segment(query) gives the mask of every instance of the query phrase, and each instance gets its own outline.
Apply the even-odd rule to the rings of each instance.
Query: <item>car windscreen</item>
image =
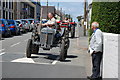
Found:
[[[30,24],[35,20],[29,20]]]
[[[20,24],[21,22],[20,21],[16,21],[16,23]]]
[[[15,22],[11,20],[8,20],[8,24],[10,24],[8,25],[13,24],[14,26]]]
[[[26,21],[25,20],[21,20],[23,24],[26,24]]]

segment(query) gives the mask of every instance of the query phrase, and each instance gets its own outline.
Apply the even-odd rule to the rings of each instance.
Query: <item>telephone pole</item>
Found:
[[[61,21],[63,19],[62,14],[62,7],[60,11]]]
[[[48,0],[47,1],[47,20],[48,18]]]
[[[58,15],[60,15],[59,8],[59,3],[58,1],[57,7]]]
[[[86,0],[84,0],[84,36],[86,36]]]

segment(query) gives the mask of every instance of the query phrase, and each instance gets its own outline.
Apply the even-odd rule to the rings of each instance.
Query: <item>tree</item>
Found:
[[[79,22],[82,18],[82,16],[79,16],[77,18]]]

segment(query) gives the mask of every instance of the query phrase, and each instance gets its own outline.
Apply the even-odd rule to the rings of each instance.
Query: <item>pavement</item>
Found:
[[[3,58],[1,59],[0,60],[0,64],[2,64],[2,78],[86,78],[86,76],[91,74],[91,60],[90,56],[87,52],[88,42],[88,37],[80,36],[83,34],[82,29],[82,27],[78,26],[76,28],[76,37],[74,38],[70,38],[70,47],[68,51],[68,55],[66,60],[63,62],[58,61],[57,59],[59,56],[59,48],[53,48],[53,49],[49,51],[45,51],[41,49],[39,50],[39,54],[32,54],[32,58],[26,58],[26,56],[25,55],[27,42],[31,35],[31,32],[19,36],[15,36],[10,38],[6,38],[0,42],[2,42],[2,48],[0,51],[0,58]]]

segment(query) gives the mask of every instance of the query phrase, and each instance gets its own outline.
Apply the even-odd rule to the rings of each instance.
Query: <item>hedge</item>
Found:
[[[100,29],[104,32],[113,33],[120,34],[120,2],[93,2],[92,5],[92,12],[91,23],[95,21],[97,21],[100,25]],[[92,32],[91,31],[90,29],[90,36]]]

